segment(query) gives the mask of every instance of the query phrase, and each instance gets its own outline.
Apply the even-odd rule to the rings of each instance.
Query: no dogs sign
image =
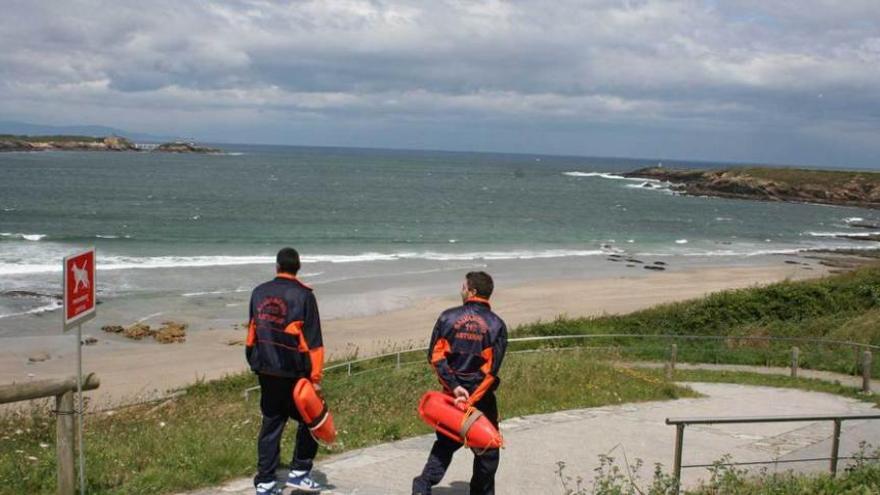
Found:
[[[64,331],[74,326],[79,325],[95,316],[96,299],[95,262],[95,252],[93,248],[86,251],[64,258],[63,265],[64,272],[63,281],[64,293],[63,297]]]

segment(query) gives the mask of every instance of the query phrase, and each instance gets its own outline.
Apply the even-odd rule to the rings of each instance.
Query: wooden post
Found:
[[[57,454],[57,495],[73,495],[75,491],[74,433],[74,395],[72,389],[56,396],[57,423],[56,432]]]
[[[797,378],[798,374],[799,358],[799,349],[797,346],[793,346],[791,350],[791,372],[790,374],[792,378]]]
[[[674,376],[677,357],[677,344],[673,343],[670,347],[669,361],[666,368],[666,375],[668,379],[672,379]]]
[[[871,393],[871,387],[870,380],[871,382],[872,360],[872,354],[870,350],[865,350],[862,355],[862,391],[865,393]]]

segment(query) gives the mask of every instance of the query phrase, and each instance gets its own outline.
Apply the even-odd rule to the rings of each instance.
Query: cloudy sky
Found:
[[[880,10],[877,0],[700,0],[334,1],[145,1],[3,0],[0,24],[0,119],[55,125],[96,124],[155,134],[189,136],[211,141],[496,151],[880,167]]]

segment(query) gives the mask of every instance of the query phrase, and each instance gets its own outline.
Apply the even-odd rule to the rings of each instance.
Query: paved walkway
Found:
[[[797,390],[727,384],[687,384],[706,397],[603,407],[516,418],[501,422],[508,447],[502,451],[501,464],[497,477],[497,494],[564,493],[557,471],[557,462],[565,461],[567,475],[591,480],[600,454],[608,454],[622,461],[625,457],[631,465],[638,459],[643,459],[642,478],[650,479],[654,463],[662,463],[668,470],[672,465],[674,428],[663,423],[667,417],[696,416],[728,416],[850,413],[876,411],[870,404],[834,395]],[[695,426],[687,428],[684,441],[684,464],[710,462],[729,452],[735,461],[759,461],[777,458],[824,457],[830,452],[831,423],[777,423],[760,424]],[[372,447],[318,460],[314,475],[330,488],[323,493],[354,495],[409,494],[411,479],[418,474],[430,448],[433,436],[427,435]],[[456,456],[445,479],[433,492],[440,495],[467,494],[472,454],[461,450]],[[856,451],[859,439],[880,446],[880,422],[854,421],[844,423],[841,456]],[[251,480],[242,478],[220,487],[194,492],[189,495],[225,494],[252,494]],[[687,486],[707,477],[704,469],[686,469],[681,477]],[[793,464],[779,468],[825,470],[829,464],[822,462],[804,466]]]
[[[790,367],[777,367],[746,365],[697,363],[676,363],[676,370],[700,370],[715,371],[744,372],[771,375],[790,376]],[[832,383],[839,383],[845,386],[859,389],[863,386],[862,377],[833,372],[800,368],[797,373],[799,378],[815,379]],[[615,363],[624,366],[642,368],[661,369],[665,367],[667,363],[651,361],[631,361]]]

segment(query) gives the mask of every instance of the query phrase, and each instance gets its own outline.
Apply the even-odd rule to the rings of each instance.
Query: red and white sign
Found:
[[[63,301],[64,327],[65,331],[70,328],[94,317],[96,304],[95,251],[93,247],[92,249],[64,258],[63,267],[64,272],[63,281],[64,296]]]

